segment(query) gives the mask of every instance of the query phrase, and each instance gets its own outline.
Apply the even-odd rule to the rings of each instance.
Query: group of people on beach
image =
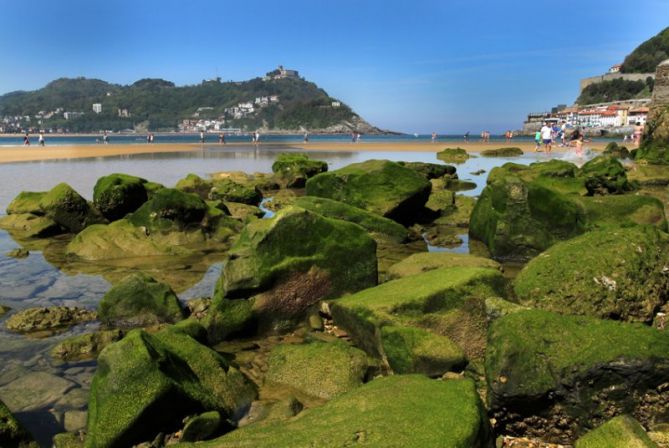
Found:
[[[45,139],[43,131],[40,131],[38,139],[38,142],[39,146],[45,146]],[[30,141],[30,136],[28,132],[26,132],[23,138],[23,145],[26,146],[30,146],[31,142]]]
[[[360,141],[361,135],[361,133],[356,131],[353,131],[351,135],[351,139],[352,143],[356,143]]]
[[[566,122],[562,122],[562,124],[559,128],[556,123],[552,125],[545,121],[542,128],[535,133],[535,152],[541,151],[542,143],[544,149],[547,153],[551,153],[553,145],[560,141],[560,147],[575,147],[576,156],[583,157],[583,143],[586,142],[584,134],[578,127],[568,137],[567,133],[567,127]]]

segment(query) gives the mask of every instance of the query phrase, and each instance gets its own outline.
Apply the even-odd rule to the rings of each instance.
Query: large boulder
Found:
[[[115,221],[138,209],[148,198],[147,192],[144,185],[147,181],[139,177],[123,174],[116,173],[99,178],[94,187],[93,196],[94,204],[109,221]]]
[[[669,338],[665,332],[643,325],[617,322],[582,316],[565,316],[541,310],[526,310],[506,315],[494,321],[491,325],[485,362],[489,407],[500,433],[536,437],[556,443],[570,444],[587,430],[604,422],[607,418],[623,413],[631,414],[645,425],[666,422],[669,418],[669,401],[664,389],[669,373]]]
[[[669,242],[666,234],[652,227],[638,227],[622,228],[588,232],[576,238],[558,243],[530,261],[515,279],[514,288],[521,304],[562,313],[586,315],[617,320],[652,322],[656,312],[669,298],[669,277],[666,272],[669,261]]]
[[[411,169],[424,176],[428,180],[440,178],[445,176],[451,178],[457,178],[456,171],[456,167],[451,165],[439,164],[424,162],[404,162],[402,161],[397,163],[402,166]]]
[[[12,315],[5,323],[6,327],[11,331],[23,333],[29,333],[60,330],[83,322],[91,321],[96,319],[96,312],[77,307],[55,306],[51,307],[35,307],[22,310]]]
[[[302,411],[298,418],[245,426],[215,440],[194,445],[206,448],[292,447],[303,448],[318,446],[329,447],[340,447],[349,445],[415,447],[451,447],[486,448],[491,444],[489,425],[473,382],[469,380],[434,381],[419,375],[398,375],[376,379],[332,400],[323,406]]]
[[[295,199],[294,205],[330,218],[334,218],[355,223],[366,229],[371,234],[383,238],[387,238],[394,242],[401,243],[406,242],[409,237],[407,229],[403,226],[392,220],[342,202],[329,199],[310,196],[305,196]]]
[[[63,228],[52,219],[47,217],[28,213],[12,214],[6,216],[0,217],[0,228],[7,230],[16,240],[36,238],[44,238],[57,235],[64,233]]]
[[[505,281],[498,269],[460,267],[438,269],[388,282],[330,302],[329,307],[336,325],[347,331],[356,344],[387,367],[398,373],[422,373],[432,376],[438,376],[450,370],[460,370],[466,365],[467,359],[480,359],[485,349],[486,320],[485,298],[504,295]]]
[[[31,436],[16,419],[4,403],[0,400],[0,446],[8,448],[37,448],[39,445],[34,441]]]
[[[158,191],[138,209],[128,217],[129,222],[137,227],[141,226],[151,231],[160,231],[183,230],[194,227],[198,227],[207,213],[208,207],[204,201],[195,194],[187,193],[175,189],[165,188]]]
[[[649,142],[644,142],[641,147],[637,149],[634,157],[637,162],[655,165],[669,165],[669,141],[651,141]],[[669,128],[669,119],[666,119],[667,125]],[[669,114],[664,114],[668,116]]]
[[[46,192],[33,192],[23,191],[16,196],[8,206],[6,210],[8,215],[17,214],[24,214],[43,215],[44,213],[40,205],[41,200],[46,194]]]
[[[278,155],[272,166],[272,171],[286,182],[288,187],[295,188],[301,188],[305,186],[306,180],[320,173],[327,172],[328,166],[326,162],[310,159],[308,155],[301,153],[294,152],[290,153],[282,153]]]
[[[642,426],[633,418],[627,415],[622,415],[612,419],[581,437],[576,441],[575,448],[657,448],[657,446],[649,437]]]
[[[234,420],[239,418],[255,397],[255,390],[240,372],[217,353],[196,341],[188,333],[177,328],[169,328],[154,334],[149,334],[141,330],[133,330],[120,341],[105,348],[98,358],[98,367],[92,382],[89,402],[86,446],[91,448],[126,447],[154,439],[159,432],[168,433],[180,429],[184,417],[206,411],[219,411],[224,418]]]
[[[351,346],[341,341],[327,342],[313,341],[302,344],[281,344],[274,347],[268,358],[268,369],[265,375],[265,382],[270,384],[288,386],[314,397],[329,399],[360,386],[364,379],[367,368],[367,355],[362,351]]]
[[[161,323],[173,323],[184,318],[184,311],[176,295],[167,284],[158,282],[148,275],[141,273],[136,273],[127,277],[110,289],[101,300],[98,309],[99,319],[108,326],[123,327],[149,326]]]
[[[391,266],[388,271],[388,279],[396,279],[419,274],[433,270],[442,268],[461,267],[472,267],[489,268],[501,270],[501,265],[492,259],[466,254],[462,254],[446,252],[422,252],[414,254]]]
[[[447,163],[463,163],[470,158],[470,157],[466,150],[459,148],[447,148],[437,153],[437,158]]]
[[[429,196],[431,189],[431,183],[424,177],[411,169],[386,160],[369,160],[365,162],[352,164],[335,171],[320,174],[308,180],[306,186],[306,195],[324,197],[340,201],[373,212],[402,223],[409,223],[415,220],[417,214],[421,211]]]
[[[272,219],[254,221],[248,224],[231,250],[215,295],[230,298],[246,298],[258,295],[256,305],[270,313],[298,313],[323,298],[329,298],[375,285],[377,280],[376,244],[363,228],[358,225],[336,219],[327,218],[315,213],[295,207],[280,210]]]
[[[617,159],[611,156],[604,155],[596,157],[584,164],[581,170],[581,174],[585,179],[585,186],[590,196],[594,195],[621,194],[634,189],[633,185],[628,181],[625,169]]]
[[[222,179],[218,180],[214,180],[209,195],[209,199],[227,201],[240,203],[257,206],[263,198],[261,191],[256,187],[244,185],[236,182],[230,179]]]
[[[78,233],[89,225],[105,221],[88,203],[88,202],[66,183],[62,183],[57,185],[41,197],[39,205],[44,215],[51,219],[69,232],[74,233]]]
[[[196,194],[201,198],[205,200],[209,198],[209,194],[213,186],[212,180],[205,180],[196,174],[190,173],[184,178],[179,180],[175,186],[176,189],[184,192]]]
[[[123,331],[116,329],[110,330],[103,330],[92,333],[87,333],[70,337],[60,342],[52,349],[50,353],[53,358],[59,359],[65,361],[77,361],[95,359],[105,347],[119,340],[123,337]]]

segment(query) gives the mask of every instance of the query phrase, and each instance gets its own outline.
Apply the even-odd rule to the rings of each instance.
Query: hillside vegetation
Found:
[[[608,80],[593,84],[588,85],[581,93],[575,103],[581,105],[632,99],[637,98],[650,98],[654,86],[654,82],[653,78],[649,77],[644,81],[633,81],[621,79]]]
[[[641,44],[631,53],[625,59],[621,68],[621,72],[626,73],[654,73],[656,68],[659,63],[669,58],[669,26],[655,36]]]

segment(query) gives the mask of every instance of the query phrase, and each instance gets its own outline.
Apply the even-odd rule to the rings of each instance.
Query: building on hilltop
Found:
[[[99,114],[102,112],[102,104],[100,103],[95,103],[92,105],[92,109],[94,113]]]
[[[611,66],[609,70],[609,73],[618,73],[621,71],[622,65],[623,64],[616,64],[612,66]]]
[[[277,69],[267,74],[267,77],[274,80],[290,78],[295,79],[299,79],[299,74],[297,70],[292,70],[286,69],[280,64]]]

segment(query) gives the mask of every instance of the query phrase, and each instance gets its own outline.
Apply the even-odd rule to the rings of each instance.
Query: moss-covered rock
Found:
[[[657,445],[650,439],[641,425],[633,418],[627,415],[622,415],[612,419],[581,437],[576,441],[575,448],[657,448]]]
[[[111,330],[103,330],[92,333],[88,333],[71,337],[60,342],[51,350],[50,354],[54,358],[69,362],[93,359],[97,358],[98,354],[107,346],[119,340],[123,337],[123,331],[116,329]]]
[[[176,295],[168,285],[158,282],[148,275],[141,273],[136,273],[127,277],[110,289],[101,300],[98,309],[99,319],[107,325],[118,327],[128,327],[147,326],[162,323],[173,323],[184,318],[184,312]]]
[[[466,254],[462,254],[443,252],[424,252],[414,254],[394,265],[389,268],[388,273],[388,280],[397,279],[426,272],[440,268],[463,267],[472,267],[489,268],[501,270],[501,265],[492,259]]]
[[[183,230],[199,226],[206,214],[208,207],[204,201],[195,194],[187,193],[174,189],[165,188],[158,191],[138,209],[128,217],[128,221],[136,227],[143,227],[151,231],[162,231]]]
[[[281,344],[274,347],[270,353],[268,360],[268,369],[265,376],[265,383],[288,386],[315,397],[329,399],[360,386],[365,376],[367,368],[367,357],[365,353],[340,341],[328,343],[317,341],[302,344]]]
[[[212,344],[223,340],[233,335],[241,335],[252,334],[257,328],[256,316],[254,314],[254,299],[227,299],[218,294],[211,304],[206,314],[201,321],[207,332],[208,339]],[[217,292],[222,289],[217,285]]]
[[[94,204],[108,221],[114,221],[120,219],[139,208],[148,198],[147,192],[144,185],[147,181],[138,177],[125,174],[114,173],[110,175],[99,178],[94,187],[93,196]]]
[[[613,157],[604,155],[596,157],[584,164],[581,170],[581,174],[585,179],[585,186],[589,195],[620,194],[634,189],[633,185],[628,181],[625,169],[619,161]]]
[[[603,154],[609,156],[614,157],[620,159],[626,159],[630,157],[630,152],[625,146],[619,145],[615,142],[609,142],[604,149]]]
[[[64,229],[52,219],[48,217],[25,213],[26,214],[13,214],[0,217],[0,228],[6,230],[18,239],[43,238],[58,235],[64,233]]]
[[[41,200],[46,194],[46,192],[33,192],[23,191],[16,196],[8,206],[6,210],[8,215],[17,214],[26,214],[41,215],[44,213],[40,205]]]
[[[53,448],[84,448],[84,441],[81,435],[69,432],[65,433],[61,433],[57,434],[53,437]]]
[[[311,159],[308,155],[302,153],[293,152],[289,153],[282,153],[278,155],[272,166],[272,171],[287,182],[287,186],[291,188],[300,188],[304,187],[306,180],[320,173],[327,172],[328,166],[326,162]]]
[[[371,233],[381,235],[399,243],[405,242],[408,238],[408,232],[406,228],[394,221],[366,211],[357,207],[354,207],[345,203],[329,199],[310,196],[306,196],[295,199],[294,205],[330,218],[334,218],[355,223],[364,228]]]
[[[239,220],[243,222],[248,222],[256,218],[262,218],[264,215],[266,213],[256,206],[234,202],[223,202],[229,210],[232,217]]]
[[[10,448],[36,448],[40,445],[33,441],[32,437],[15,418],[5,404],[0,400],[0,446]]]
[[[456,172],[456,167],[450,165],[422,162],[398,162],[400,165],[413,170],[422,175],[429,180],[445,177],[457,177]]]
[[[65,328],[83,322],[94,320],[96,319],[96,313],[92,311],[77,307],[55,306],[50,307],[38,307],[25,309],[18,312],[9,317],[5,324],[8,330],[17,332],[26,333],[55,330]]]
[[[338,397],[320,407],[303,411],[298,418],[259,425],[249,425],[209,442],[201,444],[202,448],[247,447],[269,447],[288,446],[299,448],[318,446],[347,446],[352,443],[373,446],[427,447],[431,446],[484,448],[491,443],[487,420],[473,383],[468,380],[435,381],[418,375],[398,375],[377,379]]]
[[[603,318],[612,318],[618,320],[652,322],[656,312],[669,298],[669,278],[665,271],[669,261],[667,236],[653,227],[633,227],[589,232],[573,239],[558,243],[530,261],[515,279],[514,289],[522,304],[562,313],[586,315]]]
[[[516,147],[502,147],[504,148],[489,149],[481,151],[481,156],[488,157],[513,157],[522,156],[524,153],[520,148]]]
[[[491,325],[485,362],[489,404],[500,433],[536,437],[558,443],[571,443],[588,429],[603,423],[607,416],[628,412],[645,424],[665,421],[669,407],[669,401],[660,386],[669,374],[669,339],[665,332],[643,325],[616,322],[581,316],[566,316],[539,310],[529,310],[509,314],[494,321]]]
[[[181,433],[180,442],[192,442],[205,440],[216,434],[222,424],[221,414],[217,411],[209,411],[188,419]]]
[[[66,183],[62,183],[57,185],[41,197],[39,205],[44,214],[69,232],[74,233],[78,233],[89,225],[101,222],[103,222],[102,217],[91,208],[87,201]]]
[[[251,205],[258,205],[261,201],[263,196],[259,189],[255,187],[246,186],[229,179],[213,180],[213,186],[210,191],[209,198],[213,200],[219,199],[223,201],[236,202]]]
[[[474,190],[478,185],[474,182],[464,180],[456,179],[444,179],[443,188],[447,190],[455,192]]]
[[[105,348],[98,358],[98,368],[92,382],[90,395],[86,447],[125,447],[154,438],[159,432],[168,433],[180,429],[184,417],[204,411],[219,411],[224,418],[235,419],[249,406],[256,394],[254,389],[239,371],[230,365],[218,354],[182,332],[171,328],[150,335],[141,330],[133,330],[120,341]]]
[[[263,297],[258,299],[256,305],[273,313],[297,313],[322,298],[332,297],[348,292],[356,291],[377,284],[376,244],[363,228],[357,225],[336,219],[327,218],[303,209],[292,207],[279,212],[271,219],[254,221],[248,224],[231,250],[215,295],[231,298],[248,297],[263,293]]]
[[[466,150],[459,148],[447,148],[437,153],[437,158],[447,163],[463,163],[470,158],[470,157]]]
[[[647,141],[642,144],[640,148],[637,149],[634,157],[637,162],[658,165],[669,165],[669,143],[665,141]]]
[[[463,352],[470,358],[479,357],[485,345],[486,321],[484,300],[488,297],[504,295],[505,281],[498,270],[485,268],[460,267],[456,268],[442,268],[388,282],[330,302],[330,310],[336,325],[346,330],[358,346],[390,368],[399,368],[402,373],[412,371],[434,375],[442,374],[447,370],[460,368],[464,365]],[[450,338],[455,344],[449,344],[443,336]],[[403,328],[383,330],[387,326]]]
[[[402,223],[410,223],[422,209],[428,198],[431,190],[431,183],[421,175],[413,170],[386,160],[369,160],[365,162],[352,164],[338,170],[320,174],[308,180],[306,186],[307,195],[334,199],[373,212]]]
[[[209,198],[209,194],[213,186],[213,182],[210,180],[205,180],[195,174],[191,173],[184,178],[179,180],[175,186],[176,189],[181,191],[198,195],[201,198],[205,200]]]

